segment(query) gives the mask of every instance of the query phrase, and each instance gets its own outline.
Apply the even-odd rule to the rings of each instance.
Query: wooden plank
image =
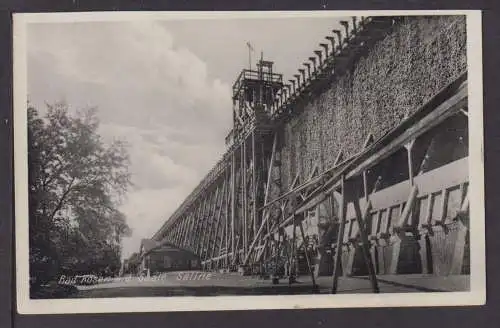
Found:
[[[258,191],[257,184],[257,158],[255,149],[256,145],[255,135],[255,131],[253,131],[251,137],[251,145],[252,167],[251,173],[252,183],[252,188],[251,190],[252,194],[251,196],[253,201],[252,206],[252,213],[251,217],[252,223],[252,232],[255,237],[258,227],[257,206],[257,195]]]
[[[462,269],[463,265],[467,233],[468,235],[468,230],[466,226],[460,220],[457,222],[458,226],[457,237],[455,242],[455,246],[453,252],[451,265],[449,275],[458,275],[462,273]]]
[[[464,200],[461,207],[460,211],[463,212],[467,212],[469,209],[469,202],[470,204],[469,198],[469,194],[470,188],[467,188],[467,191],[465,195]]]
[[[431,193],[426,197],[428,197],[426,210],[425,215],[425,217],[421,226],[426,229],[428,229],[429,228],[431,224],[432,216],[434,201],[434,195],[435,194]]]
[[[363,255],[368,271],[373,292],[375,293],[379,293],[379,289],[376,275],[369,248],[370,244],[368,240],[368,236],[366,231],[365,224],[371,209],[371,203],[369,200],[367,204],[363,215],[360,208],[359,200],[357,197],[353,201],[354,206],[358,223],[359,232],[360,232]]]
[[[207,206],[208,208],[210,194],[206,194],[205,197],[203,205],[198,217],[196,219],[196,226],[193,241],[193,252],[199,255],[199,251],[198,251],[201,234],[201,231],[204,219],[206,216]]]
[[[207,214],[207,218],[205,219],[205,223],[203,229],[204,234],[201,243],[201,251],[202,259],[206,260],[209,252],[208,248],[209,248],[211,237],[211,233],[214,226],[215,216],[216,218],[217,205],[221,194],[220,189],[220,185],[218,185],[214,194],[211,201],[212,203],[208,213]]]
[[[247,140],[246,139],[242,142],[241,151],[241,169],[240,167],[241,173],[241,186],[242,194],[241,198],[242,202],[242,233],[242,240],[243,246],[242,244],[243,253],[246,253],[247,248],[248,228],[247,214],[248,214],[247,204],[248,200],[247,195],[247,163],[246,144]]]
[[[407,224],[408,220],[408,219],[413,208],[418,194],[418,189],[417,185],[415,185],[411,188],[409,196],[403,211],[396,225],[397,228],[401,228],[405,226]]]

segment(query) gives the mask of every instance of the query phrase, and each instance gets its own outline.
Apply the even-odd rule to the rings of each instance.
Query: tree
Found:
[[[116,139],[109,145],[105,144],[98,133],[99,125],[95,109],[86,109],[71,116],[67,103],[57,103],[53,105],[47,105],[47,113],[42,119],[35,108],[28,105],[29,178],[30,228],[30,274],[43,282],[62,272],[103,272],[106,268],[119,266],[121,238],[131,233],[124,216],[117,208],[130,185],[129,158],[125,142]]]

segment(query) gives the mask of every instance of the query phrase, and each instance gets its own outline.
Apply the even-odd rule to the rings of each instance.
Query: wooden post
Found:
[[[191,213],[189,212],[188,212],[183,219],[183,228],[180,242],[180,246],[183,248],[185,247],[185,243],[186,237],[188,233],[188,228],[191,217]]]
[[[228,264],[229,264],[227,256],[227,254],[229,254],[230,247],[229,242],[230,227],[229,222],[230,224],[229,219],[230,213],[229,213],[231,194],[230,188],[228,188],[229,190],[227,194],[226,204],[225,219],[224,218],[225,226],[225,230],[224,234],[225,238],[225,250],[226,255],[223,262],[226,269],[228,269]],[[219,257],[221,252],[222,248],[219,248]],[[232,177],[230,176],[229,175],[229,179]],[[230,179],[228,182],[229,183],[230,183]],[[222,242],[221,240],[221,244],[222,246]]]
[[[271,156],[268,168],[268,172],[266,188],[264,196],[264,206],[266,206],[268,202],[270,190],[270,187],[272,179],[272,171],[275,161],[276,153],[278,138],[278,134],[276,131],[274,134]],[[269,234],[270,230],[270,224],[268,219],[267,224],[267,231]],[[270,208],[265,210],[270,211]]]
[[[410,186],[413,186],[414,182],[413,162],[412,153],[413,146],[415,142],[415,139],[413,139],[405,145],[405,147],[407,151],[408,165],[408,169]]]
[[[253,227],[252,234],[254,239],[258,228],[257,215],[257,193],[258,191],[256,186],[257,182],[256,175],[258,171],[257,168],[257,161],[255,148],[256,146],[255,133],[255,129],[252,133],[252,146],[251,144],[252,150],[252,197],[253,201],[252,208],[252,214],[251,218],[253,223]]]
[[[248,252],[245,258],[244,264],[246,265],[249,257],[252,253],[254,249],[256,244],[260,237],[265,225],[269,233],[269,229],[270,209],[265,208],[262,215],[263,219],[258,230],[255,230],[254,234],[254,238],[248,250]],[[264,197],[264,204],[266,206],[269,195],[270,187],[272,176],[272,170],[273,164],[275,157],[276,146],[277,140],[277,133],[275,133],[272,150],[271,157],[268,170],[267,182]],[[254,208],[254,209],[256,213],[256,208]],[[257,218],[257,215],[254,216]]]
[[[206,196],[204,204],[203,209],[199,218],[198,219],[196,238],[194,247],[195,251],[196,254],[201,255],[200,252],[200,247],[202,240],[203,234],[203,230],[205,223],[206,218],[208,217],[207,213],[207,209],[208,211],[210,207],[210,194],[206,195]]]
[[[300,230],[304,245],[305,250],[305,254],[308,267],[308,271],[310,272],[312,280],[313,286],[313,288],[316,288],[316,284],[313,270],[312,269],[311,261],[308,253],[307,246],[305,243],[306,240],[302,222],[299,223]]]
[[[257,232],[255,237],[250,246],[247,254],[244,261],[244,266],[247,263],[250,256],[254,250],[255,248],[256,243],[260,240],[260,235],[261,235],[264,228],[265,224],[269,222],[270,213],[266,209],[266,215],[263,222],[262,222],[258,231]]]
[[[219,238],[218,239],[220,225],[220,221],[222,220],[223,205],[226,192],[226,179],[223,180],[222,190],[219,196],[219,201],[217,215],[214,211],[214,219],[212,223],[209,235],[208,242],[207,254],[207,258],[213,258],[215,252],[216,244]],[[217,211],[217,204],[216,209]]]
[[[186,248],[189,235],[190,234],[189,229],[191,225],[192,216],[194,212],[194,208],[193,207],[187,215],[185,221],[185,230],[181,244],[183,248]]]
[[[415,184],[410,191],[410,193],[408,199],[399,219],[396,226],[398,228],[402,228],[406,225],[418,195],[418,188]]]
[[[241,150],[241,168],[242,174],[241,172],[242,178],[242,204],[243,202],[242,211],[243,226],[242,233],[243,236],[242,241],[243,245],[242,246],[243,254],[246,254],[247,248],[247,227],[248,229],[247,214],[248,210],[247,209],[247,180],[246,171],[247,167],[246,144],[247,139],[244,139]]]
[[[209,231],[207,247],[207,258],[213,258],[213,252],[215,248],[218,237],[219,231],[219,226],[223,210],[224,196],[225,198],[226,182],[224,178],[222,182],[222,187],[219,194],[219,199],[215,206],[215,210],[213,214],[213,218],[211,226]]]
[[[201,199],[201,200],[197,211],[193,221],[193,232],[191,237],[190,238],[190,249],[194,252],[196,253],[195,246],[196,241],[197,237],[199,221],[200,221],[200,216],[206,200],[206,196]]]
[[[232,155],[231,176],[231,251],[233,255],[233,259],[234,258],[235,250],[235,231],[236,201],[236,151],[233,151]],[[226,251],[229,253],[229,250]]]
[[[180,237],[181,233],[181,226],[182,222],[178,222],[180,223],[176,226],[175,231],[175,233],[174,242],[177,247],[179,244]]]
[[[365,170],[363,173],[363,184],[365,200],[368,201],[368,194],[369,190],[368,189],[367,172]]]
[[[340,260],[341,262],[342,243],[344,234],[345,224],[346,219],[347,205],[345,193],[345,176],[342,174],[340,184],[342,193],[340,211],[341,211],[340,216],[338,233],[336,245],[334,265],[332,290],[330,291],[334,294],[337,293],[338,282],[338,278],[340,274],[341,265]],[[331,197],[333,197],[333,191]]]
[[[204,224],[202,227],[202,238],[200,244],[200,252],[205,260],[206,251],[208,244],[208,239],[210,231],[210,228],[213,224],[213,220],[215,213],[216,205],[220,188],[218,185],[215,191],[216,192],[212,192],[212,196],[210,202],[206,215],[204,219]]]
[[[392,230],[393,236],[393,250],[389,273],[392,274],[397,274],[399,258],[400,253],[401,245],[404,235],[404,228],[406,224],[414,205],[417,198],[418,190],[417,185],[414,185],[411,190],[408,200],[400,216],[398,221]]]
[[[362,215],[360,207],[359,200],[355,195],[353,203],[356,214],[356,219],[358,222],[359,233],[361,237],[362,247],[363,256],[367,267],[372,287],[373,293],[379,293],[379,289],[376,275],[369,248],[369,243],[365,223],[367,219],[370,214],[371,207],[371,203],[369,200],[366,206],[365,212]]]
[[[215,193],[212,193],[209,204],[208,210],[205,217],[203,217],[202,234],[200,242],[200,251],[201,259],[206,261],[208,253],[208,245],[210,241],[210,236],[211,229],[214,224],[215,213],[219,196],[220,186],[217,186]]]
[[[289,284],[293,283],[294,282],[297,275],[296,270],[296,223],[295,216],[293,222],[291,253],[290,256],[290,267],[291,267],[290,271],[289,280]]]

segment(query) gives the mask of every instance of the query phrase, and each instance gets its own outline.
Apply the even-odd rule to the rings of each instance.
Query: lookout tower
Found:
[[[278,91],[283,87],[283,79],[282,74],[273,73],[273,62],[265,60],[264,61],[261,54],[261,58],[256,65],[256,70],[246,69],[242,70],[233,86],[233,128],[230,134],[226,140],[226,143],[242,139],[251,131],[262,124],[266,125],[271,116],[273,104],[277,96]]]

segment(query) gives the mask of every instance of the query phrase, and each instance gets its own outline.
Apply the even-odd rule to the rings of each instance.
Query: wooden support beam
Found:
[[[191,210],[186,213],[184,218],[183,219],[183,224],[182,222],[183,228],[183,229],[181,237],[180,244],[183,248],[185,247],[185,243],[186,237],[189,233],[189,230],[188,230],[192,212],[192,210]]]
[[[265,192],[264,197],[264,205],[266,205],[268,201],[272,179],[272,169],[274,165],[275,158],[276,154],[277,142],[278,133],[274,133],[272,150],[268,170],[267,180]]]
[[[270,212],[266,210],[266,216],[263,221],[262,221],[259,229],[256,234],[256,235],[249,248],[248,252],[245,257],[243,264],[243,265],[247,265],[250,257],[254,250],[257,243],[260,239],[260,237],[270,217]]]
[[[189,226],[188,233],[186,236],[186,240],[185,244],[188,249],[192,250],[192,248],[194,236],[198,213],[200,210],[202,202],[202,199],[200,199],[197,204],[193,207],[193,211],[191,217]]]
[[[329,180],[331,176],[355,159],[356,155],[342,162],[341,162],[309,180],[299,185],[297,184],[298,178],[298,174],[293,181],[292,186],[288,191],[276,198],[270,201],[264,206],[260,210],[271,206],[285,199],[290,198],[295,196],[304,190],[312,187],[316,187],[318,188],[309,193],[308,197],[312,197],[309,195],[316,195],[324,190],[324,185],[328,176]]]
[[[296,275],[297,277],[296,266],[297,266],[296,261],[296,234],[297,220],[293,219],[292,242],[292,246],[290,260],[290,265],[289,284],[290,284],[294,282]]]
[[[233,151],[232,157],[231,172],[231,251],[234,255],[235,253],[235,227],[236,205],[236,151]]]
[[[467,188],[467,190],[461,206],[460,211],[463,213],[467,212],[469,209],[470,204],[469,195],[470,188]]]
[[[307,261],[308,269],[309,273],[310,273],[313,285],[313,289],[315,289],[317,288],[314,271],[313,272],[312,266],[311,259],[310,259],[307,247],[307,246],[306,242],[305,244],[306,238],[303,226],[302,221],[299,221],[298,223],[300,230],[302,238],[304,244],[306,261]]]
[[[207,228],[207,238],[205,243],[206,247],[205,258],[211,258],[211,249],[213,242],[214,237],[213,235],[222,210],[222,202],[224,194],[224,189],[225,187],[224,180],[222,180],[222,185],[219,185],[218,190],[218,194],[215,200],[210,222]]]
[[[172,242],[173,242],[174,245],[178,245],[179,231],[179,227],[178,225],[174,227],[173,238]]]
[[[194,228],[196,221],[197,213],[199,209],[200,205],[200,203],[198,203],[193,209],[191,214],[190,217],[189,228],[187,232],[186,239],[186,243],[185,241],[186,247],[190,248],[191,246],[192,240],[194,236]]]
[[[186,215],[183,221],[184,221],[183,225],[184,227],[182,236],[180,244],[184,249],[186,245],[186,239],[189,233],[189,226],[191,218],[192,212],[192,210],[191,210],[186,213]]]
[[[344,161],[344,158],[343,151],[344,150],[340,149],[334,161],[334,166],[336,166],[340,163]]]
[[[338,279],[340,275],[341,265],[342,241],[343,241],[347,212],[347,202],[346,195],[342,192],[341,198],[341,202],[340,211],[341,209],[339,226],[336,244],[335,253],[332,288],[331,293],[336,295],[338,286]],[[345,177],[343,174],[340,179],[340,183],[342,191],[344,191],[345,185]],[[334,197],[333,192],[330,197]],[[333,213],[333,207],[332,210]]]
[[[198,250],[197,248],[199,239],[199,235],[203,221],[203,218],[205,214],[206,206],[206,205],[208,201],[208,196],[210,195],[205,194],[204,196],[204,200],[202,204],[195,220],[195,228],[193,234],[191,248],[192,249],[194,253],[198,254]]]
[[[247,204],[248,200],[247,195],[247,163],[246,144],[247,140],[245,139],[242,144],[241,151],[241,171],[242,181],[241,185],[242,195],[242,227],[242,240],[243,246],[242,244],[243,253],[245,254],[247,250],[248,226],[247,216],[248,212]]]
[[[203,204],[197,218],[196,219],[196,225],[195,232],[193,238],[193,243],[192,247],[194,252],[199,255],[198,249],[201,235],[201,233],[204,217],[206,217],[206,213],[209,202],[209,198],[210,194],[206,194],[205,197]]]
[[[230,194],[229,190],[230,188],[230,180],[226,178],[225,181],[225,187],[223,195],[223,201],[221,204],[221,213],[217,225],[215,236],[214,244],[211,256],[213,259],[216,255],[219,256],[224,244],[228,248],[227,238],[228,226],[227,224],[228,220],[228,214]]]
[[[175,244],[178,248],[180,245],[180,243],[182,231],[182,227],[183,217],[179,217],[177,220],[176,229]]]
[[[231,215],[230,211],[231,207],[231,177],[231,173],[229,173],[228,185],[229,189],[227,194],[226,211],[224,218],[225,218],[224,225],[225,230],[224,228],[225,243],[226,253],[229,253],[230,247],[230,238],[231,232],[230,234]],[[222,248],[219,248],[219,256]]]
[[[199,205],[195,215],[193,219],[193,227],[192,232],[190,238],[189,249],[196,253],[196,252],[195,246],[197,237],[199,222],[200,224],[200,217],[202,214],[203,208],[205,204],[205,199],[206,195],[202,198],[202,202]]]
[[[368,273],[372,287],[373,293],[379,293],[379,289],[376,275],[374,266],[370,252],[370,244],[368,239],[368,235],[366,229],[367,228],[366,223],[370,214],[370,211],[372,206],[371,201],[368,201],[364,212],[362,215],[361,211],[358,197],[353,198],[353,203],[356,215],[356,219],[358,223],[359,234],[361,238],[362,250],[363,255],[368,271]]]
[[[254,237],[258,229],[257,214],[257,195],[258,191],[257,186],[257,175],[258,169],[257,165],[256,146],[256,140],[255,129],[251,136],[251,147],[252,165],[251,176],[252,180],[251,191],[251,197],[253,201],[252,206],[251,213],[252,227],[252,233]]]
[[[202,259],[205,260],[207,259],[208,251],[209,243],[210,245],[211,232],[213,228],[216,215],[217,207],[220,197],[220,185],[218,185],[214,194],[212,197],[210,206],[209,210],[205,219],[205,223],[203,229],[203,237],[201,241],[201,251]]]
[[[221,219],[223,211],[223,201],[226,195],[226,181],[224,180],[217,204],[216,205],[216,209],[213,215],[214,218],[211,223],[209,229],[207,251],[205,258],[206,259],[212,258],[215,247],[218,237],[218,232]]]
[[[174,227],[174,233],[173,240],[173,244],[177,246],[178,244],[179,246],[179,238],[180,232],[179,230],[180,226],[178,225]]]
[[[413,181],[414,177],[413,164],[413,152],[412,152],[414,144],[416,139],[411,139],[406,145],[405,143],[405,147],[407,151],[408,165],[408,169],[410,186],[413,186],[414,182]]]
[[[418,189],[417,185],[415,185],[411,188],[410,193],[408,199],[404,208],[395,227],[396,229],[403,228],[408,222],[409,217],[416,201],[418,193]]]

